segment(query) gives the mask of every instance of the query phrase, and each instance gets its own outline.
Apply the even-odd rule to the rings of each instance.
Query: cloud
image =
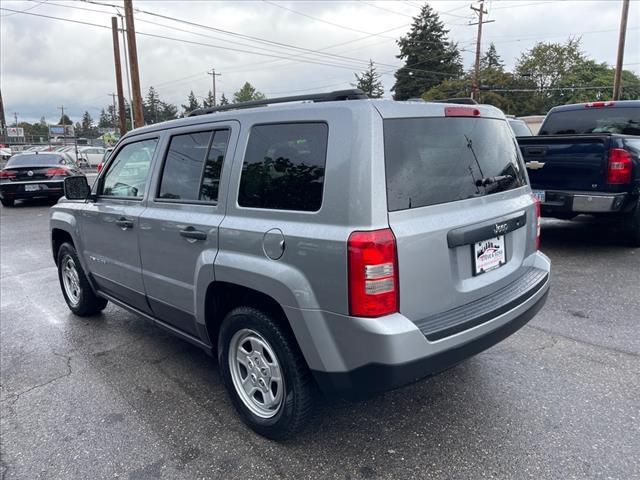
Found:
[[[393,84],[393,70],[401,64],[394,39],[407,32],[412,16],[418,11],[418,2],[332,1],[290,2],[241,1],[237,2],[133,1],[137,8],[267,40],[314,50],[349,42],[325,51],[351,59],[318,56],[268,43],[263,43],[140,13],[136,14],[136,32],[182,39],[209,45],[188,44],[139,34],[137,40],[143,95],[150,85],[155,85],[162,99],[178,105],[184,103],[190,90],[202,98],[211,87],[211,77],[205,72],[214,66],[222,76],[217,78],[218,92],[231,96],[246,80],[268,95],[298,94],[313,88],[320,90],[347,88],[368,59],[391,66],[379,66],[387,93]],[[95,118],[110,100],[107,95],[115,90],[112,43],[109,29],[26,15],[32,13],[110,26],[111,6],[55,0],[47,2],[3,0],[2,7],[29,12],[13,15],[4,10],[0,19],[0,79],[7,117],[16,110],[20,119],[34,121],[43,115],[52,121],[59,115],[58,106],[62,105],[75,121],[86,109]],[[508,67],[512,67],[521,53],[539,41],[559,41],[583,33],[582,43],[585,53],[596,60],[611,63],[615,60],[621,3],[609,1],[491,1],[489,18],[496,21],[485,25],[483,46],[493,41]],[[460,44],[466,69],[470,68],[474,58],[475,27],[466,25],[472,17],[467,1],[442,1],[429,3],[440,12],[450,31],[450,38]],[[625,60],[629,69],[640,71],[638,22],[639,2],[632,2]],[[366,35],[403,26],[382,35]],[[305,59],[334,66],[305,63]],[[244,53],[237,50],[258,52],[264,55]],[[120,0],[110,0],[120,6]]]

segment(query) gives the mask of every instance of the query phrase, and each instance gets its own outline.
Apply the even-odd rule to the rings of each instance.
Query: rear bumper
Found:
[[[7,199],[23,199],[49,197],[55,198],[63,196],[63,181],[59,181],[41,181],[19,182],[9,182],[0,184],[0,198]],[[31,191],[26,191],[25,186],[37,186],[39,190]]]
[[[360,398],[408,384],[425,377],[441,372],[474,355],[494,345],[524,326],[543,307],[548,294],[550,278],[549,274],[550,266],[548,259],[542,253],[536,253],[530,267],[538,272],[535,283],[529,282],[527,288],[512,292],[516,295],[508,298],[497,295],[487,299],[484,303],[459,307],[456,311],[446,312],[441,315],[442,322],[430,321],[429,326],[441,326],[448,322],[447,328],[451,328],[454,322],[465,327],[447,331],[446,335],[430,335],[435,331],[418,322],[413,322],[399,313],[378,319],[365,319],[342,316],[335,318],[325,312],[322,319],[317,316],[313,325],[304,320],[303,325],[311,326],[313,331],[305,332],[293,321],[292,326],[309,365],[321,389],[327,394],[343,397]],[[468,316],[461,322],[466,310]],[[499,298],[504,298],[504,302],[495,301]]]
[[[356,398],[366,397],[376,393],[390,390],[409,384],[426,377],[440,373],[473,356],[495,345],[520,329],[533,318],[545,303],[548,295],[548,288],[543,295],[529,308],[514,318],[494,330],[448,350],[443,351],[434,355],[399,365],[369,364],[348,372],[325,372],[313,371],[316,380],[323,391],[329,394],[341,397]]]
[[[612,193],[580,192],[562,191],[546,190],[546,200],[541,206],[543,215],[553,216],[554,213],[595,213],[618,212],[622,210],[626,204],[629,196],[627,193]]]

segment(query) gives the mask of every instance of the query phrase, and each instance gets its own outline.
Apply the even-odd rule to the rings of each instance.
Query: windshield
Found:
[[[513,131],[516,136],[533,136],[531,131],[525,122],[521,120],[509,119],[508,122]]]
[[[38,153],[40,154],[21,154],[11,157],[6,166],[6,168],[25,166],[44,166],[59,165],[69,163],[62,156],[55,154]]]
[[[513,133],[505,120],[455,117],[438,117],[432,118],[390,119],[384,121],[384,134],[388,211],[394,211],[449,202],[501,192],[517,188],[526,184],[526,179]]]
[[[586,108],[578,110],[570,110],[553,112],[548,115],[541,128],[540,135],[607,133],[635,135],[640,135],[640,107],[603,107],[601,108]]]

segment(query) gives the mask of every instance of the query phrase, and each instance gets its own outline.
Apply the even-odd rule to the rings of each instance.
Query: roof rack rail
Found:
[[[216,112],[239,109],[250,108],[272,104],[285,103],[303,101],[322,102],[351,100],[368,99],[368,95],[359,89],[349,89],[347,90],[342,90],[325,93],[319,93],[285,97],[271,98],[267,99],[242,102],[215,107],[202,108],[191,111],[187,117],[203,115]]]
[[[477,105],[478,103],[477,101],[469,97],[459,97],[457,98],[453,98],[437,100],[428,100],[428,102],[437,103],[449,103],[458,104]]]

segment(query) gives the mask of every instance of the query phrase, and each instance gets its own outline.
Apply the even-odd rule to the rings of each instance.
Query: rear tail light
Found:
[[[466,107],[445,107],[444,113],[446,117],[475,117],[480,116],[480,110],[476,108]]]
[[[534,200],[535,208],[535,217],[534,219],[536,227],[536,250],[540,250],[541,238],[541,203],[538,197],[532,195],[532,199]]]
[[[387,315],[398,311],[398,275],[396,245],[395,237],[390,229],[372,231],[358,231],[351,234],[348,241],[349,292],[350,314],[354,316],[365,317],[377,317]]]
[[[45,172],[45,176],[47,177],[66,176],[68,175],[68,171],[66,169],[62,168],[50,168]]]
[[[626,184],[631,182],[632,176],[632,168],[633,166],[631,154],[624,149],[614,148],[609,151],[609,156],[607,176],[607,183],[612,184]]]
[[[101,172],[103,168],[103,162],[100,162],[97,166],[97,173],[101,173]]]
[[[0,179],[11,179],[16,178],[16,173],[12,171],[2,170],[0,170]]]

